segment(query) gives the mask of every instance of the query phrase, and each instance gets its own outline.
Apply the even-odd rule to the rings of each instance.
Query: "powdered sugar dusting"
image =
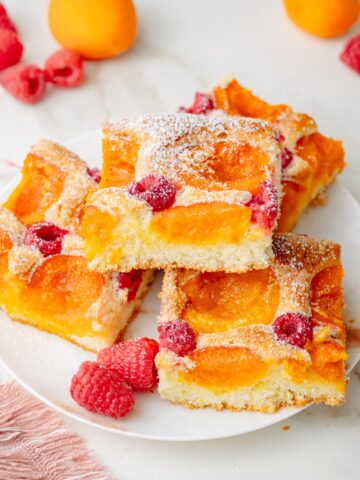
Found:
[[[224,187],[223,182],[217,180],[209,159],[215,154],[214,143],[221,142],[248,143],[266,152],[269,156],[269,165],[275,164],[278,152],[278,146],[274,139],[275,135],[273,129],[268,123],[261,120],[233,117],[225,115],[217,116],[208,116],[177,113],[170,113],[157,115],[143,115],[122,119],[116,122],[105,122],[104,129],[110,137],[114,136],[114,142],[118,135],[127,136],[130,131],[140,146],[135,171],[137,180],[151,173],[164,176],[183,185],[187,184],[187,180],[205,179],[213,178],[213,184],[220,189]]]

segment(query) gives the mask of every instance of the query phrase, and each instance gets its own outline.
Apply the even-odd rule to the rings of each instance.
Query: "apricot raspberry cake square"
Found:
[[[345,398],[344,362],[347,357],[345,347],[345,330],[342,311],[342,269],[339,245],[310,237],[291,234],[275,234],[273,244],[275,257],[268,268],[241,273],[203,272],[172,268],[166,271],[161,297],[161,311],[159,321],[160,351],[156,358],[159,377],[159,391],[162,398],[191,407],[212,407],[216,409],[249,410],[272,412],[283,406],[302,406],[311,402],[324,402],[329,405],[339,405]]]
[[[90,270],[83,249],[83,242],[78,234],[79,216],[87,195],[98,187],[98,171],[90,169],[74,154],[60,146],[48,141],[41,141],[35,145],[25,160],[20,182],[0,209],[0,304],[12,319],[35,326],[95,351],[113,344],[136,310],[151,281],[152,273],[141,271],[103,273]]]
[[[239,84],[236,79],[232,78],[217,86],[210,93],[197,93],[192,107],[180,109],[191,114],[207,114],[212,115],[217,111],[223,111],[230,115],[242,116],[267,120],[277,127],[279,132],[278,140],[282,150],[282,184],[283,196],[277,230],[281,232],[289,231],[294,227],[304,209],[317,198],[321,201],[326,188],[344,168],[344,151],[341,142],[327,137],[318,132],[316,122],[308,115],[294,112],[291,107],[284,105],[270,105]]]
[[[272,254],[271,247],[272,232],[276,225],[280,199],[280,150],[275,129],[265,121],[223,115],[213,117],[179,114],[146,115],[129,118],[104,124],[102,187],[88,196],[82,219],[81,234],[85,240],[85,250],[91,267],[102,271],[119,269],[119,264],[126,271],[136,268],[161,268],[173,266],[211,271],[244,271],[254,268],[266,267]]]

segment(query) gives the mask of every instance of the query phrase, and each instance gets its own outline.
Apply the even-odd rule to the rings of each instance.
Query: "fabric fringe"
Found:
[[[11,382],[0,386],[0,480],[116,480],[92,456],[82,440],[75,434],[69,431],[62,419],[33,397],[26,392],[14,382]]]

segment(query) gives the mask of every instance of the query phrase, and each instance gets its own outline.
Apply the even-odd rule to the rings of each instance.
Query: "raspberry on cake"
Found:
[[[85,251],[91,267],[102,271],[122,269],[128,271],[134,268],[162,268],[170,265],[209,271],[244,271],[267,266],[271,255],[271,241],[280,203],[280,150],[275,129],[265,121],[224,116],[212,117],[179,113],[132,117],[104,125],[103,152],[103,167],[101,175],[100,189],[89,195],[82,216],[81,234],[85,240]]]
[[[152,279],[152,271],[135,271],[127,273],[93,271],[89,269],[87,260],[84,255],[83,242],[77,232],[79,224],[79,213],[87,195],[99,186],[86,164],[74,154],[60,146],[48,141],[42,141],[35,145],[25,160],[21,181],[0,210],[0,304],[11,318],[61,336],[88,349],[96,351],[113,344],[135,312]]]
[[[327,137],[319,133],[315,122],[309,115],[296,113],[287,105],[271,105],[257,97],[249,90],[241,86],[236,79],[232,78],[222,84],[217,86],[208,94],[196,94],[194,104],[187,109],[182,109],[189,113],[214,115],[214,112],[223,111],[230,115],[256,118],[269,121],[279,129],[279,143],[282,149],[282,187],[284,195],[282,200],[280,216],[278,222],[278,231],[283,232],[291,230],[295,225],[304,209],[314,200],[323,193],[326,188],[344,168],[344,151],[341,142]]]
[[[165,399],[190,407],[212,407],[216,409],[249,410],[272,412],[283,406],[301,406],[311,402],[324,402],[330,405],[339,405],[345,399],[345,383],[344,362],[347,357],[345,347],[345,329],[342,313],[342,270],[339,245],[307,236],[288,234],[276,234],[273,241],[274,257],[269,268],[241,273],[207,272],[172,268],[166,271],[161,298],[162,302],[159,323],[160,351],[155,360],[158,368],[160,395]]]

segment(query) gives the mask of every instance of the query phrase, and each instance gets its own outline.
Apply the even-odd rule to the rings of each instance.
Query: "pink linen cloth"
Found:
[[[115,480],[112,476],[94,459],[82,440],[75,434],[70,431],[60,417],[13,382],[0,385],[0,480]]]

